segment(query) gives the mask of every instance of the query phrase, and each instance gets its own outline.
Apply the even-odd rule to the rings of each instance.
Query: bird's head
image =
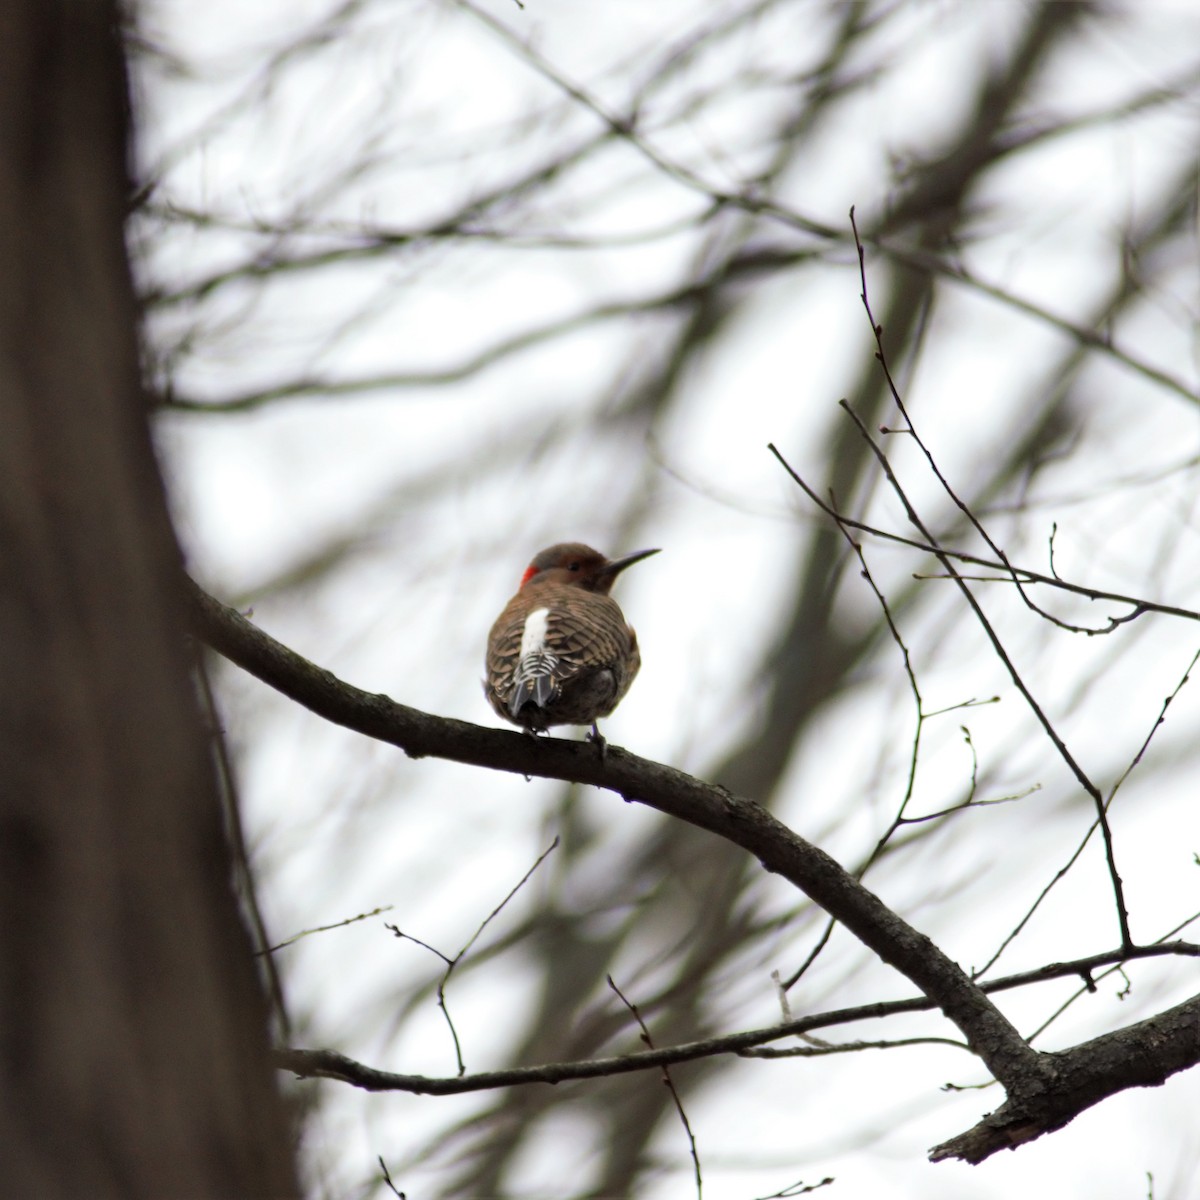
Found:
[[[536,555],[522,576],[521,588],[542,586],[548,582],[563,583],[601,594],[608,594],[617,575],[627,567],[659,552],[658,549],[643,550],[615,560],[610,560],[596,550],[579,543],[561,543],[543,550]]]

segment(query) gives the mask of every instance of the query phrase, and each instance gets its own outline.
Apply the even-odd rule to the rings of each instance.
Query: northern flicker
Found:
[[[493,624],[488,641],[484,690],[490,704],[500,717],[536,733],[561,724],[592,725],[592,737],[603,745],[595,721],[610,714],[628,690],[641,665],[636,635],[609,592],[619,572],[659,551],[645,550],[611,561],[597,551],[579,543],[563,543],[538,552],[524,573],[519,589]]]

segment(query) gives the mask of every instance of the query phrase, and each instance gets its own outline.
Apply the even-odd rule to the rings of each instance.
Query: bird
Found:
[[[609,593],[617,576],[626,568],[659,552],[652,548],[612,560],[583,543],[558,543],[536,554],[522,576],[519,588],[495,621],[488,637],[484,694],[497,715],[535,735],[557,725],[591,725],[590,737],[604,750],[605,743],[598,730],[597,719],[610,715],[637,675],[641,661],[636,634]]]

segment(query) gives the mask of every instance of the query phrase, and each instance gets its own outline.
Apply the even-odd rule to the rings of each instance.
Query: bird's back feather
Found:
[[[609,714],[628,689],[641,664],[636,638],[616,602],[607,596],[564,584],[548,583],[540,587],[519,591],[510,601],[493,626],[489,640],[485,693],[496,712],[506,719],[538,730],[554,724],[589,724]],[[537,645],[532,644],[526,632],[533,625],[538,631]]]

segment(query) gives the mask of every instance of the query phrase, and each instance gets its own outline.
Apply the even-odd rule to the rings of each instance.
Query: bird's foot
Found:
[[[607,753],[607,740],[600,734],[597,723],[593,722],[591,729],[587,736],[587,740],[593,742],[598,748],[601,762],[605,761]]]

